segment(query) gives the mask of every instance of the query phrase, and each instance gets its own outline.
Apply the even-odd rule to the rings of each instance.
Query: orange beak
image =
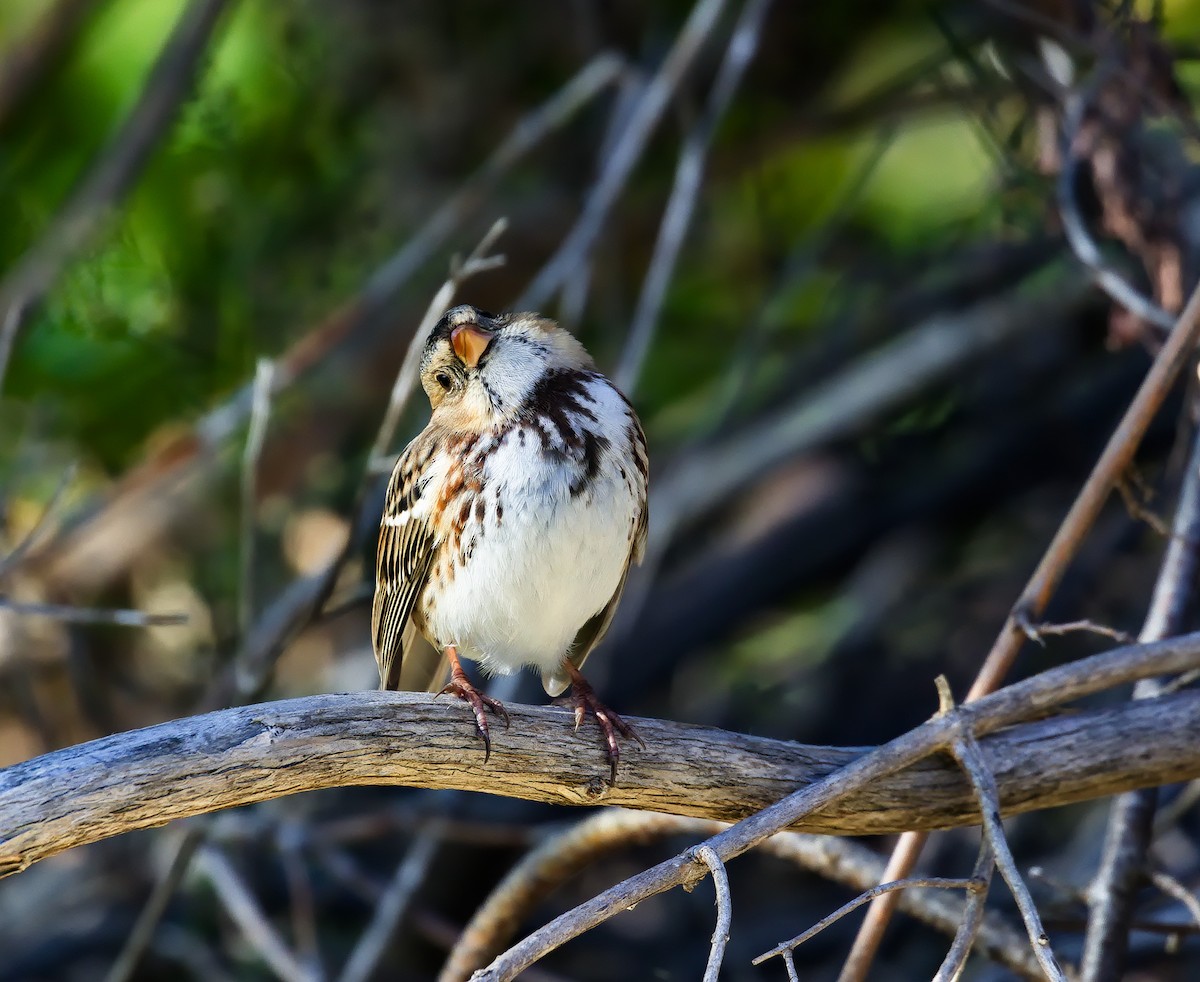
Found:
[[[477,325],[471,324],[465,324],[454,328],[451,332],[450,339],[453,350],[462,362],[469,368],[475,367],[493,338],[493,332],[484,329]]]

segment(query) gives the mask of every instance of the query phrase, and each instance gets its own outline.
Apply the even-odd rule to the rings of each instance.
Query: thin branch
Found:
[[[188,623],[188,615],[182,612],[152,613],[129,609],[105,609],[80,607],[69,605],[16,601],[0,595],[0,610],[6,610],[17,615],[50,618],[64,623],[129,627],[172,626]]]
[[[657,72],[648,84],[625,129],[614,147],[605,171],[590,193],[580,217],[563,242],[526,289],[515,306],[522,309],[540,308],[580,265],[591,250],[610,212],[660,120],[672,96],[715,28],[726,0],[698,0]]]
[[[374,907],[372,918],[360,936],[339,978],[339,982],[365,982],[372,977],[378,962],[391,941],[397,925],[401,923],[416,891],[424,880],[441,841],[440,823],[435,819],[415,838],[404,859],[397,868],[392,881]]]
[[[878,897],[888,893],[915,888],[926,888],[968,890],[973,886],[973,880],[966,878],[914,877],[879,884],[869,889],[822,919],[798,936],[756,957],[751,963],[757,965],[772,957],[790,952],[848,914]]]
[[[204,825],[197,823],[186,828],[178,838],[167,861],[166,868],[155,884],[149,898],[143,906],[116,959],[105,977],[105,982],[127,982],[153,940],[154,934],[170,900],[182,882],[197,848],[204,842]]]
[[[406,281],[444,244],[459,225],[476,211],[488,193],[508,170],[551,133],[563,127],[584,107],[623,76],[627,69],[624,60],[614,52],[602,52],[584,66],[542,105],[521,118],[478,170],[470,176],[460,189],[437,210],[413,238],[372,276],[364,292],[366,301],[380,302],[393,300],[400,284]]]
[[[0,581],[18,566],[24,557],[35,544],[52,516],[57,510],[63,495],[73,481],[78,469],[77,463],[72,461],[63,472],[48,501],[38,518],[19,543],[5,556],[0,559]]]
[[[0,132],[4,129],[18,108],[41,83],[76,40],[100,4],[97,0],[58,0],[44,14],[30,33],[8,45],[0,55]]]
[[[884,933],[897,907],[897,894],[887,894],[872,903],[861,924],[839,974],[837,982],[861,982],[865,980],[883,939]],[[927,838],[927,833],[905,830],[896,843],[887,863],[882,879],[887,881],[905,877],[916,867]]]
[[[950,949],[932,982],[956,982],[960,977],[973,946],[984,924],[985,906],[995,866],[995,857],[988,836],[981,835],[980,847],[967,890],[966,902],[959,926],[956,932]]]
[[[1081,130],[1090,99],[1089,95],[1099,84],[1104,75],[1098,73],[1089,86],[1066,97],[1063,126],[1062,165],[1058,175],[1056,188],[1060,215],[1067,240],[1079,261],[1089,270],[1094,283],[1116,303],[1144,321],[1165,332],[1174,328],[1175,318],[1155,302],[1144,296],[1106,262],[1088,230],[1075,199],[1075,188],[1079,174]]]
[[[974,735],[967,726],[962,726],[951,747],[953,755],[969,778],[977,796],[983,820],[983,829],[998,868],[1009,887],[1024,920],[1032,948],[1047,978],[1055,982],[1066,982],[1066,978],[1049,945],[1049,941],[1034,902],[1018,870],[1002,826],[998,791],[993,774],[984,759]]]
[[[622,356],[614,377],[617,386],[628,396],[633,395],[656,327],[667,288],[673,275],[683,241],[688,231],[704,174],[706,158],[718,126],[725,114],[758,47],[761,31],[771,0],[747,0],[735,26],[703,114],[686,138],[680,152],[673,184]]]
[[[1162,871],[1152,871],[1148,874],[1152,884],[1163,893],[1181,903],[1194,921],[1196,926],[1200,928],[1200,899],[1175,878]]]
[[[717,917],[711,941],[710,952],[702,982],[718,982],[720,972],[730,934],[732,907],[727,871],[719,856],[708,845],[701,845],[695,852],[695,858],[707,868],[713,879],[717,912]]]
[[[969,704],[999,688],[1020,652],[1025,636],[1022,626],[1041,617],[1062,578],[1113,489],[1129,467],[1144,434],[1200,340],[1200,284],[1193,291],[1127,409],[1001,629],[964,700]],[[838,982],[859,982],[864,979],[895,906],[885,896],[868,912]],[[927,835],[910,831],[901,836],[888,871],[899,877],[911,871],[920,855]]]
[[[1132,518],[1145,522],[1154,532],[1165,538],[1170,535],[1170,530],[1160,516],[1142,501],[1135,490],[1134,483],[1127,475],[1121,477],[1116,483],[1115,488]]]
[[[392,461],[385,456],[393,441],[400,417],[416,385],[418,368],[425,343],[431,330],[450,305],[462,284],[476,275],[502,266],[506,258],[502,255],[491,255],[491,249],[507,228],[507,219],[501,218],[496,220],[464,261],[452,260],[449,276],[436,293],[414,333],[405,357],[394,381],[384,416],[368,454],[368,474],[383,469],[390,471]],[[386,460],[386,468],[380,467]]]
[[[1153,833],[1154,816],[1158,800],[1157,788],[1121,795],[1113,804],[1105,837],[1100,866],[1088,890],[1088,923],[1081,962],[1081,977],[1088,982],[1113,982],[1122,976],[1128,947],[1129,925],[1133,919],[1135,898]],[[1186,622],[1197,576],[1200,539],[1200,428],[1197,428],[1183,478],[1178,506],[1141,635],[1142,641],[1153,641],[1176,634]],[[1163,688],[1157,680],[1147,679],[1135,685],[1133,699],[1154,698]]]
[[[239,636],[246,637],[254,611],[254,594],[253,583],[256,540],[257,473],[270,413],[270,397],[274,365],[270,359],[260,358],[257,363],[254,384],[251,417],[242,459],[240,517],[238,621]]]
[[[567,828],[525,855],[508,873],[476,911],[452,949],[437,982],[465,982],[473,972],[501,951],[533,909],[561,885],[575,879],[585,868],[598,866],[611,855],[646,846],[669,836],[713,835],[729,826],[713,821],[609,807]],[[771,836],[758,847],[760,851],[858,891],[867,891],[880,882],[883,865],[871,850],[850,839],[788,832]],[[998,916],[986,915],[978,943],[981,953],[1026,979],[1041,980],[1041,973],[1023,938]],[[957,931],[963,913],[945,893],[914,891],[901,894],[901,910],[940,931],[952,935]]]
[[[0,383],[2,387],[13,343],[27,316],[47,293],[68,261],[99,231],[110,212],[136,182],[155,147],[169,129],[178,110],[193,85],[218,22],[229,0],[193,0],[180,16],[174,30],[146,78],[138,101],[38,242],[19,260],[0,284]]]
[[[1044,637],[1049,636],[1061,636],[1073,633],[1088,633],[1108,638],[1120,644],[1131,644],[1135,639],[1130,633],[1087,619],[1080,619],[1075,621],[1065,622],[1022,623],[1022,629],[1029,639],[1044,646]]]
[[[978,733],[989,732],[1011,713],[1025,719],[1037,704],[1058,704],[1080,692],[1080,685],[1093,691],[1102,677],[1128,673],[1130,666],[1103,663],[1116,652],[1111,652],[1042,673],[961,707],[953,725],[946,717],[936,718],[840,769],[836,774],[805,787],[731,827],[706,842],[725,860],[740,854],[773,833],[822,808],[827,807],[938,750],[948,749],[960,717]],[[476,976],[479,981],[510,979],[541,956],[625,909],[669,889],[694,881],[694,865],[684,857],[676,857],[629,879],[550,922],[504,954]],[[1178,638],[1156,645],[1119,649],[1121,659],[1143,661],[1150,650],[1164,652],[1185,641]],[[1069,679],[1061,674],[1064,668],[1075,670],[1086,664],[1100,671],[1085,679]],[[1044,688],[1053,678],[1055,688]]]
[[[227,911],[246,939],[275,974],[286,982],[312,982],[312,976],[300,963],[271,924],[240,875],[222,852],[211,846],[207,846],[198,851],[196,866],[208,880]]]

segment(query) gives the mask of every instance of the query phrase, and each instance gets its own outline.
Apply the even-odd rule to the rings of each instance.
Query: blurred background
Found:
[[[530,307],[561,318],[634,400],[652,445],[651,550],[588,677],[616,710],[813,743],[861,745],[887,740],[930,716],[938,672],[963,694],[1200,271],[1194,99],[1200,90],[1200,3],[1055,0],[920,3],[612,2],[426,4],[369,0],[5,0],[0,6],[0,765],[110,733],[239,702],[375,686],[368,601],[383,476],[371,456],[402,358],[436,291],[500,218],[508,224],[486,251],[506,260],[459,283],[455,298],[492,310]],[[393,872],[430,818],[449,812],[420,887],[365,978],[433,979],[451,940],[505,870],[535,842],[583,813],[476,796],[361,788],[315,793],[228,814],[205,831],[314,979],[339,977]],[[173,826],[72,851],[0,883],[0,980],[99,979],[114,965],[183,834]],[[1048,613],[1138,632],[1159,564],[1188,436],[1190,383],[1153,424],[1123,498],[1109,503]],[[540,979],[697,979],[707,956],[713,901],[706,889],[647,902],[546,959]],[[202,868],[187,868],[128,978],[273,978]],[[725,979],[781,979],[783,966],[748,961],[849,899],[855,891],[753,854],[731,866],[735,920]],[[1077,959],[1086,911],[1079,897],[1096,866],[1108,806],[1104,802],[1020,817],[1009,824],[1019,861],[1047,870],[1034,889],[1061,957]],[[1179,904],[1147,891],[1130,979],[1197,978],[1200,949]],[[929,978],[949,941],[905,918],[893,926],[872,979]],[[539,909],[529,927],[681,847],[670,841],[627,852],[571,882]],[[1194,891],[1200,876],[1196,815],[1182,806],[1158,840],[1174,874]],[[854,933],[853,917],[801,948],[807,978],[834,978]],[[1020,675],[1102,648],[1104,638],[1072,635],[1023,652]],[[966,876],[976,833],[936,836],[925,869]],[[393,457],[428,416],[420,391],[378,449]],[[1140,299],[1133,312],[1091,285],[1098,268]],[[117,608],[151,615],[142,627],[100,622]],[[971,979],[1012,977],[976,958]],[[252,416],[263,438],[260,452],[245,453]],[[1006,892],[996,888],[991,905],[1016,921]],[[545,699],[531,676],[514,697]]]

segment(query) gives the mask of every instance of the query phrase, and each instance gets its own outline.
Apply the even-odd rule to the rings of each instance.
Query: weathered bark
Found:
[[[316,696],[230,709],[124,733],[54,752],[0,771],[0,874],[12,873],[66,849],[193,815],[314,789],[353,785],[395,785],[472,790],[560,804],[608,804],[733,822],[860,757],[865,749],[811,746],[656,720],[635,720],[648,746],[626,745],[616,788],[607,786],[607,766],[593,722],[574,733],[566,709],[511,705],[512,726],[493,728],[493,753],[488,764],[464,706],[415,693],[356,693]],[[1007,814],[1029,811],[1200,777],[1200,692],[1188,692],[1096,711],[1076,712],[1002,730],[981,741]],[[875,834],[973,824],[978,819],[972,793],[953,762],[933,757],[809,817],[796,829],[831,834]]]

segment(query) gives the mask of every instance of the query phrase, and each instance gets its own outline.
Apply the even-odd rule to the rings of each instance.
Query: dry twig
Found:
[[[962,706],[954,720],[936,718],[845,766],[826,779],[815,782],[742,821],[707,842],[724,861],[740,854],[770,835],[932,753],[950,748],[960,726],[970,726],[973,733],[987,733],[1015,718],[1026,718],[1038,706],[1056,705],[1102,686],[1117,675],[1127,676],[1133,662],[1146,662],[1147,652],[1156,651],[1155,662],[1184,641],[1178,638],[1160,644],[1121,649],[1051,670]],[[553,949],[625,909],[670,888],[695,881],[694,864],[684,856],[671,859],[629,879],[550,922],[505,953],[475,977],[480,982],[509,979]],[[1094,670],[1084,679],[1071,677],[1084,665]],[[1162,673],[1150,671],[1141,677]]]
[[[414,841],[396,870],[391,882],[375,904],[371,920],[363,931],[339,977],[339,982],[366,982],[372,975],[397,925],[401,923],[416,891],[423,881],[441,840],[440,822],[435,819],[430,822]]]
[[[977,858],[966,893],[966,904],[950,948],[932,982],[957,982],[966,964],[967,959],[985,923],[985,904],[995,866],[995,859],[988,836],[982,835]]]
[[[1127,470],[1144,433],[1200,340],[1200,285],[1193,292],[1142,383],[1005,622],[966,696],[967,704],[996,690],[1015,662],[1025,636],[1022,625],[1040,617],[1116,483]],[[865,977],[895,907],[887,896],[871,907],[839,977],[839,982],[857,982]],[[886,873],[892,879],[909,874],[919,858],[926,836],[917,832],[904,833],[894,850]]]
[[[512,868],[476,912],[456,942],[439,977],[439,982],[463,982],[478,968],[500,952],[536,904],[589,865],[595,865],[608,855],[674,835],[713,835],[728,826],[719,822],[609,807],[543,842]],[[859,891],[867,891],[880,881],[883,865],[871,850],[849,839],[787,832],[765,839],[759,850]],[[1013,931],[1003,920],[991,915],[984,918],[977,945],[982,953],[1025,978],[1037,980],[1042,976],[1022,936]],[[944,893],[916,891],[903,894],[900,909],[944,933],[956,933],[962,912]]]
[[[714,882],[715,902],[717,909],[717,917],[711,941],[710,952],[702,982],[718,982],[719,975],[730,933],[732,904],[727,873],[723,862],[710,846],[702,845],[695,850],[695,859],[707,868]]]
[[[1100,866],[1088,891],[1089,914],[1080,973],[1086,982],[1115,982],[1123,973],[1129,927],[1134,915],[1134,903],[1153,833],[1154,816],[1158,798],[1157,788],[1119,796],[1113,805],[1106,834]],[[1174,635],[1184,626],[1196,580],[1200,537],[1200,429],[1193,435],[1193,448],[1187,463],[1175,517],[1140,638],[1147,642]],[[1161,693],[1163,686],[1157,679],[1141,680],[1133,690],[1133,699],[1153,698]]]
[[[967,878],[915,877],[878,884],[863,892],[822,919],[798,936],[756,957],[752,963],[758,965],[770,958],[780,955],[791,955],[796,948],[856,909],[884,894],[918,888],[933,889],[970,890],[974,882]]]

